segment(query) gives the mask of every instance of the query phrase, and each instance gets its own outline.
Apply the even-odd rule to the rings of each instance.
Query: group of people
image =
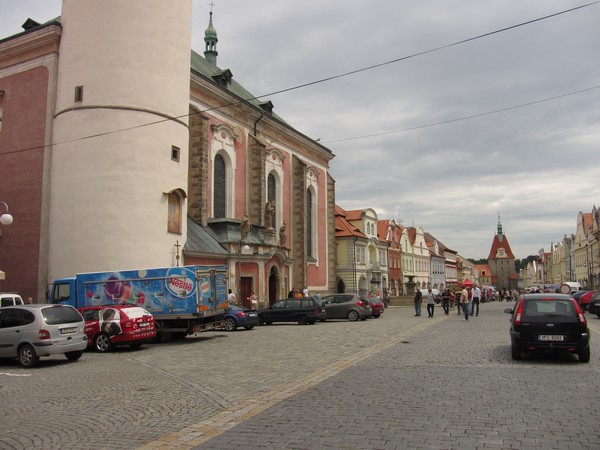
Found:
[[[448,289],[444,290],[438,297],[434,294],[431,288],[428,289],[426,294],[427,298],[427,312],[429,318],[434,318],[435,304],[440,301],[445,315],[448,315],[453,301],[456,307],[458,315],[464,314],[464,320],[468,320],[470,316],[478,316],[480,309],[480,303],[482,295],[480,288],[476,285],[472,287],[468,286],[463,286],[462,291],[457,291],[455,295]],[[423,301],[423,293],[417,287],[414,299],[415,316],[421,316],[421,305]]]

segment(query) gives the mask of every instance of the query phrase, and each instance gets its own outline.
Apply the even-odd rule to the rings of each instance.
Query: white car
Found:
[[[23,305],[24,303],[20,295],[19,294],[11,293],[0,293],[0,307],[10,306],[17,305]]]
[[[28,368],[36,365],[40,357],[58,354],[64,354],[66,358],[73,361],[79,359],[87,345],[87,338],[84,331],[85,325],[83,317],[75,308],[65,305],[39,304],[31,305],[17,305],[0,308],[0,357],[7,358],[18,358],[21,365]]]

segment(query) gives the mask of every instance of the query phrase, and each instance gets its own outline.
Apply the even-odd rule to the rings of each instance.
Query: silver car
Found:
[[[372,310],[369,304],[364,302],[359,296],[358,294],[346,293],[342,293],[338,294],[333,294],[322,298],[322,306],[325,310],[326,314],[326,319],[347,319],[351,321],[363,320],[363,321],[372,316]]]
[[[0,357],[7,358],[18,358],[20,363],[24,367],[34,367],[38,362],[40,357],[58,354],[64,354],[66,358],[73,361],[79,359],[87,345],[87,338],[84,332],[85,324],[83,317],[75,308],[65,305],[33,304],[31,305],[17,305],[0,308]]]

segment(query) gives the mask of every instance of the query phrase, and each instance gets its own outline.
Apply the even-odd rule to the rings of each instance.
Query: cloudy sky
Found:
[[[524,258],[575,232],[578,211],[590,212],[594,204],[600,205],[600,14],[600,3],[565,0],[362,0],[213,0],[213,24],[218,34],[218,66],[231,69],[235,79],[256,95],[273,101],[276,112],[301,132],[327,146],[336,155],[330,167],[336,182],[336,202],[345,209],[373,208],[380,218],[393,218],[407,226],[418,225],[467,258],[487,258],[499,217],[516,258]],[[2,37],[19,32],[27,17],[43,22],[61,14],[61,0],[0,0],[0,28]],[[210,0],[194,0],[192,48],[201,54],[204,50],[203,33],[207,26]],[[278,94],[272,93],[332,77],[334,79]],[[594,3],[571,12],[535,20],[590,3]],[[346,76],[338,76],[377,65],[381,66]]]

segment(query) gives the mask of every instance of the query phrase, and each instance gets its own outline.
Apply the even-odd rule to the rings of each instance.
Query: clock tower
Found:
[[[499,214],[498,215],[497,233],[494,237],[488,258],[488,264],[491,270],[492,282],[498,289],[511,289],[517,287],[517,277],[515,265],[515,257],[511,249],[507,239],[503,232]]]

